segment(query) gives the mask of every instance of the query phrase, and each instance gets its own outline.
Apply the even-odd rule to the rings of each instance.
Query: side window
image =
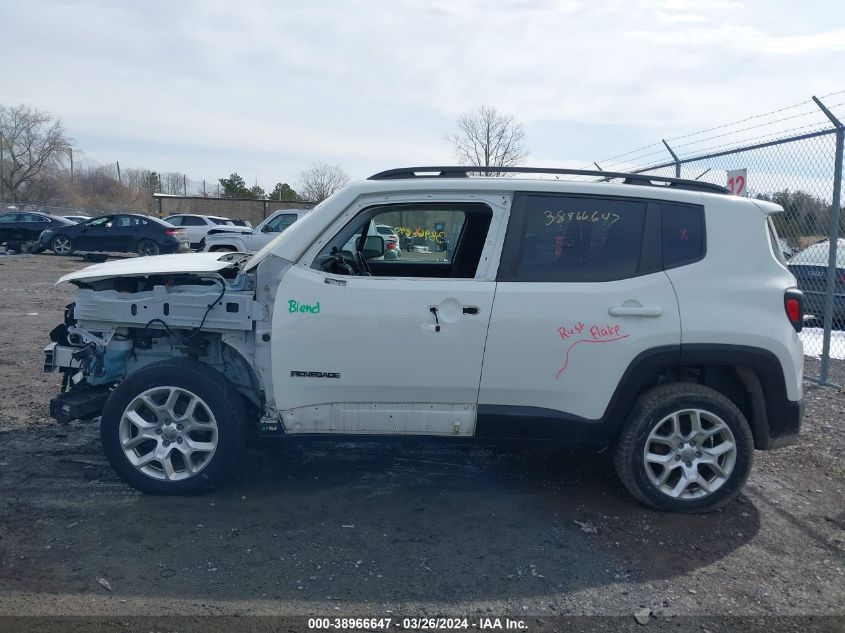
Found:
[[[121,227],[135,227],[143,225],[147,223],[144,219],[135,216],[131,216],[123,215],[124,216],[119,216],[115,224],[116,226]]]
[[[363,211],[336,235],[315,259],[313,267],[341,274],[357,274],[354,258],[366,236],[380,236],[384,241],[384,254],[368,261],[372,276],[383,277],[473,278],[476,273],[492,216],[492,210],[487,205],[479,203],[423,203],[371,207]],[[333,264],[341,256],[351,260],[356,273],[336,270]]]
[[[47,221],[44,217],[36,214],[21,214],[21,221],[29,223],[42,223]]]
[[[278,216],[269,222],[264,228],[264,232],[280,233],[284,231],[296,221],[298,216],[294,214],[284,214]]]
[[[105,216],[89,221],[87,224],[88,227],[107,228],[111,228],[114,216]]]
[[[665,202],[661,203],[662,213],[662,248],[664,269],[673,268],[699,261],[705,254],[706,242],[704,218],[704,210],[701,206]]]
[[[181,226],[205,226],[206,222],[202,218],[190,216],[182,216],[182,222]]]
[[[521,218],[515,202],[515,214],[511,217],[499,280],[551,282],[585,282],[608,281],[637,276],[640,262],[648,201],[599,197],[525,194]]]
[[[457,243],[466,222],[466,213],[461,210],[450,210],[446,209],[434,211],[423,209],[410,209],[406,211],[388,211],[380,213],[373,218],[376,231],[385,239],[386,257],[402,263],[427,262],[453,262]],[[390,251],[395,251],[395,256],[389,256]],[[384,233],[391,228],[392,232]]]
[[[180,226],[183,224],[181,224],[183,220],[183,216],[175,216],[165,219],[165,221],[172,225],[176,226]]]
[[[19,214],[10,213],[6,213],[8,214],[0,215],[0,223],[9,223],[16,222]]]

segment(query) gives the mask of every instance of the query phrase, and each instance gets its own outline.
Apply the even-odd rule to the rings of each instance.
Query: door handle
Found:
[[[609,315],[619,317],[631,316],[638,317],[658,317],[662,315],[662,308],[658,307],[628,306],[616,306],[608,309]]]
[[[463,314],[466,315],[475,315],[479,314],[479,308],[476,306],[463,306]]]

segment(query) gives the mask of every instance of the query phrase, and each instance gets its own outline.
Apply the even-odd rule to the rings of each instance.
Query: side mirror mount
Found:
[[[362,254],[365,260],[375,259],[384,255],[385,249],[385,241],[383,237],[379,235],[371,235],[366,238]]]

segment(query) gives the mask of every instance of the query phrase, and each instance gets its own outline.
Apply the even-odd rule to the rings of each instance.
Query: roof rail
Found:
[[[693,180],[633,173],[559,168],[513,167],[457,166],[423,166],[392,169],[372,175],[369,180],[428,178],[466,178],[472,173],[556,174],[599,177],[604,181],[621,178],[625,184],[633,184],[649,186],[664,186],[680,189],[712,193],[731,194],[729,189],[715,184]]]

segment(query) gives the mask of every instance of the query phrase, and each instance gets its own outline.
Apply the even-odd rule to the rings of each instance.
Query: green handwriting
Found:
[[[319,301],[312,305],[301,303],[292,299],[288,301],[289,313],[299,313],[320,314],[320,305]]]

